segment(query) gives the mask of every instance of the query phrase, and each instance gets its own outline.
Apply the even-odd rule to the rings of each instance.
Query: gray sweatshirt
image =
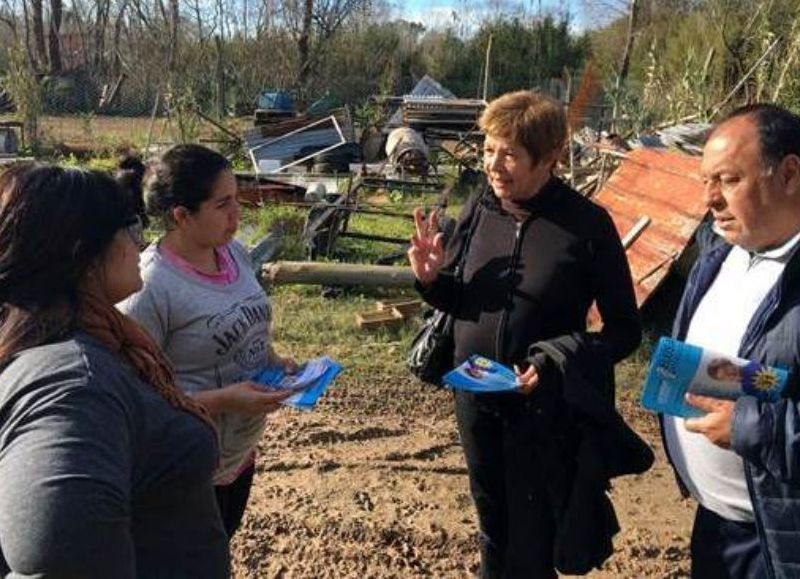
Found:
[[[217,458],[213,433],[202,421],[188,413],[174,408],[136,375],[134,370],[92,337],[78,332],[72,339],[23,351],[0,374],[0,577],[50,579],[128,579],[136,577],[151,579],[213,579],[229,577],[227,538],[216,508],[211,477]]]
[[[143,289],[118,305],[119,309],[141,323],[163,349],[175,368],[179,385],[187,394],[216,389],[250,378],[267,364],[271,310],[266,294],[255,278],[245,248],[233,241],[229,247],[239,270],[239,277],[233,283],[222,285],[202,281],[181,270],[162,256],[156,243],[147,248],[141,256],[141,266],[144,283]],[[248,416],[224,412],[217,419],[221,440],[220,466],[214,477],[215,484],[230,484],[249,461],[264,428],[265,416]]]

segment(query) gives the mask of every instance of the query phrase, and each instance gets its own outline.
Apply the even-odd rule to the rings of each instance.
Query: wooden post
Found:
[[[262,270],[262,284],[299,284],[342,285],[346,286],[359,285],[381,287],[410,288],[414,286],[415,278],[409,266],[394,266],[317,262],[301,262],[279,261],[265,264]]]
[[[487,100],[488,92],[489,73],[490,67],[490,60],[492,44],[492,34],[490,34],[488,40],[485,59],[484,74],[483,99],[485,101]]]
[[[214,39],[216,48],[216,85],[217,95],[216,110],[218,119],[223,119],[225,112],[225,86],[224,79],[223,56],[223,50],[222,41],[219,35],[215,35]],[[245,25],[245,34],[246,32],[246,23]]]
[[[149,153],[149,148],[151,144],[153,130],[156,117],[159,109],[160,101],[160,92],[157,92],[155,98],[147,133],[147,138],[143,153],[146,157]]]

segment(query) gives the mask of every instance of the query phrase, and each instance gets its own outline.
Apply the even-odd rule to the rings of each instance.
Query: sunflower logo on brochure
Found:
[[[757,363],[751,363],[742,368],[742,387],[745,393],[767,400],[777,399],[782,385],[781,378],[775,370]]]

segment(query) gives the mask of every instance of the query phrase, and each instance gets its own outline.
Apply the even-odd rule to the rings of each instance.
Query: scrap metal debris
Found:
[[[326,154],[330,155],[334,150],[347,144],[354,144],[355,134],[349,111],[345,108],[325,117],[313,119],[294,119],[274,124],[255,127],[243,135],[254,170],[257,174],[266,173],[276,174],[289,168],[322,158]],[[358,158],[350,148],[345,165],[349,167],[349,160]]]
[[[398,127],[389,133],[386,143],[386,152],[388,160],[399,173],[403,174],[407,172],[423,175],[427,175],[429,168],[429,149],[421,133],[407,127]]]
[[[661,149],[642,148],[626,153],[619,166],[607,180],[601,191],[594,196],[593,200],[608,210],[621,237],[628,238],[626,253],[631,270],[638,306],[642,306],[665,278],[673,265],[684,252],[707,211],[702,194],[702,182],[699,175],[700,158]]]

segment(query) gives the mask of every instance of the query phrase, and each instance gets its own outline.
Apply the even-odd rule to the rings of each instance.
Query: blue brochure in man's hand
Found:
[[[282,367],[268,367],[255,375],[253,381],[273,389],[287,389],[297,391],[293,395],[283,400],[282,404],[294,407],[303,410],[310,410],[315,406],[318,400],[337,376],[342,370],[342,366],[328,357],[324,356],[307,361],[295,373],[287,374]]]
[[[443,376],[444,384],[454,389],[477,393],[504,392],[513,391],[518,388],[517,377],[513,370],[497,362],[478,355],[472,355],[463,363]]]
[[[703,411],[688,404],[684,399],[687,393],[723,399],[734,400],[743,395],[750,395],[766,401],[775,401],[779,399],[787,383],[789,374],[786,370],[767,366],[736,357],[721,354],[663,336],[659,341],[651,362],[642,395],[642,405],[651,411],[684,417],[696,417],[704,415]]]

